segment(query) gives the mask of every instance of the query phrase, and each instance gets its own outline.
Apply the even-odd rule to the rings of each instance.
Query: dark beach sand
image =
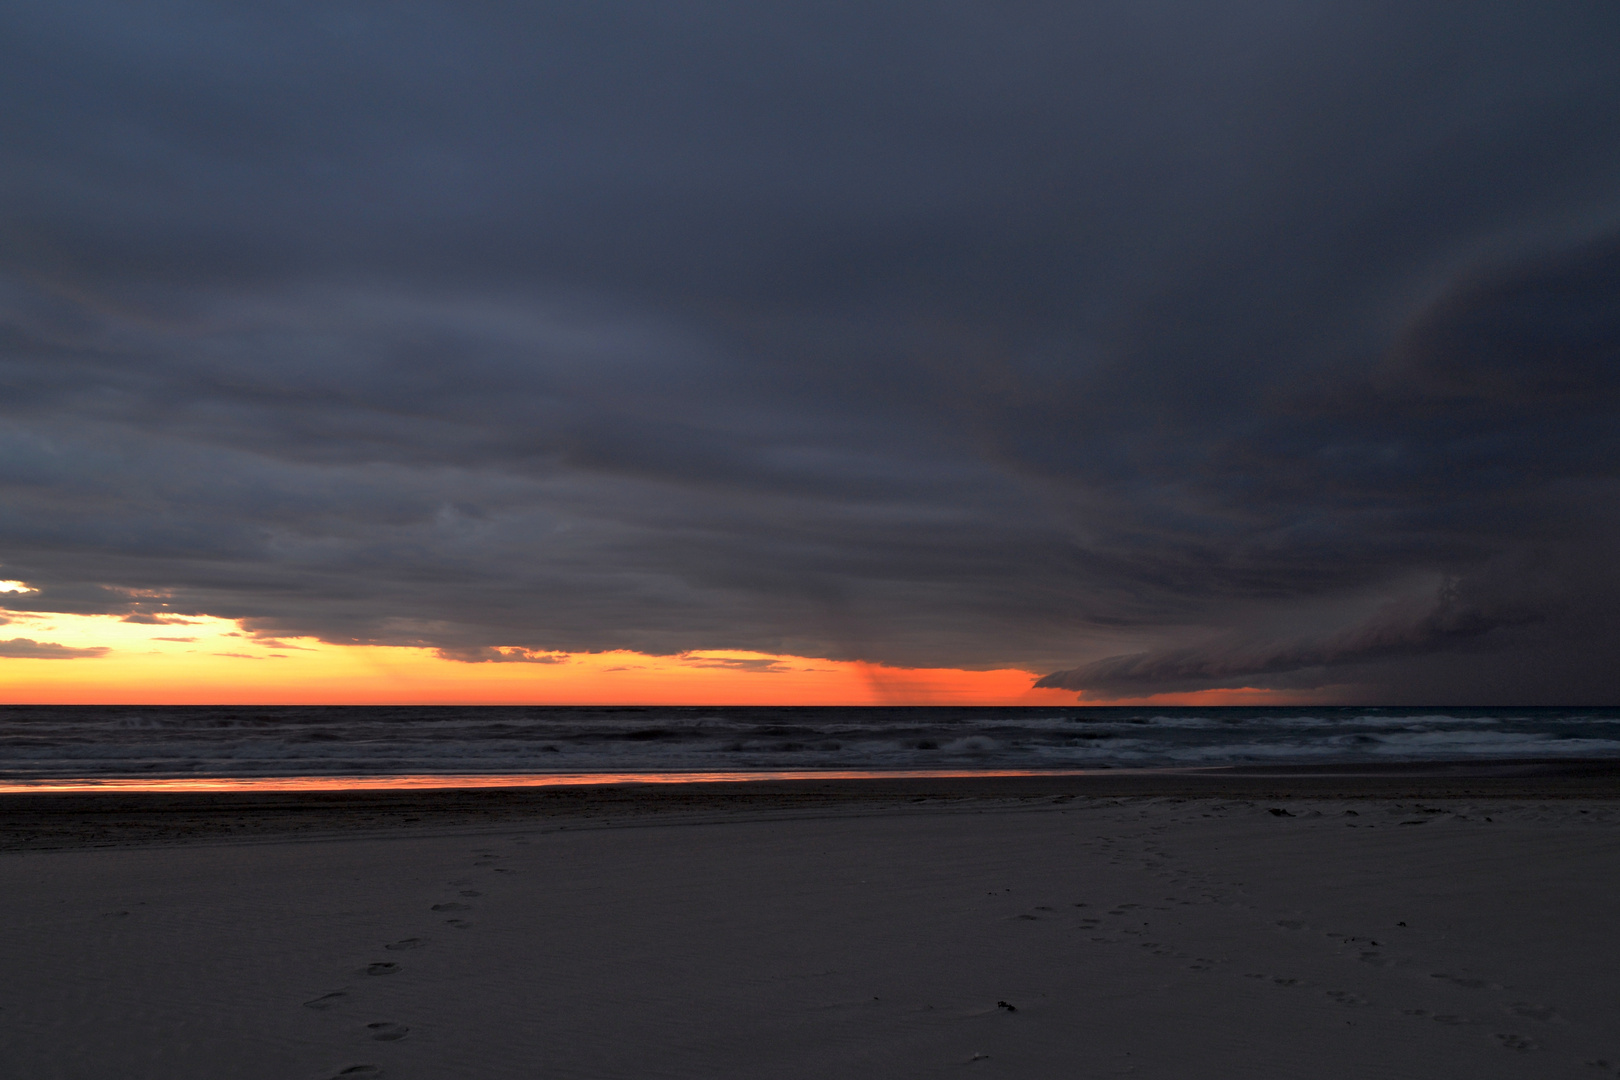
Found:
[[[1107,773],[1077,777],[844,781],[362,793],[9,795],[0,798],[0,1059],[6,1076],[95,1078],[562,1077],[1588,1077],[1620,1075],[1620,931],[1620,762],[1517,762],[1492,765]]]

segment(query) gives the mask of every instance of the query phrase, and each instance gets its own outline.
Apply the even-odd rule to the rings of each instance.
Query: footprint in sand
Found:
[[[1339,1004],[1352,1007],[1368,1006],[1370,1002],[1365,998],[1347,991],[1331,990],[1326,992],[1327,996],[1334,999]]]
[[[456,902],[449,902],[433,905],[431,910],[438,912],[458,912],[471,910],[470,905]]]
[[[1551,1022],[1563,1020],[1552,1008],[1523,1002],[1519,1002],[1504,1006],[1507,1010],[1515,1015],[1544,1022]]]
[[[372,1064],[356,1064],[341,1069],[333,1075],[333,1080],[339,1080],[339,1078],[353,1078],[357,1080],[361,1078],[375,1078],[383,1076],[383,1071],[379,1066]]]
[[[1433,973],[1430,977],[1450,982],[1460,987],[1472,989],[1484,989],[1503,990],[1503,986],[1480,979],[1468,977],[1461,977],[1443,973]]]
[[[1505,1049],[1517,1051],[1527,1051],[1540,1048],[1538,1043],[1519,1035],[1510,1033],[1496,1033],[1495,1037]]]
[[[319,1010],[327,1010],[342,1004],[349,995],[344,991],[338,991],[319,996],[303,1003],[303,1007]]]
[[[1442,1024],[1454,1026],[1465,1025],[1471,1023],[1467,1018],[1453,1014],[1435,1014],[1423,1009],[1414,1009],[1412,1010],[1404,1010],[1404,1015],[1420,1018],[1426,1018]]]
[[[402,967],[396,962],[372,962],[365,970],[365,974],[373,976],[389,975],[398,972]]]
[[[450,919],[445,921],[446,925],[450,926],[457,929],[465,929],[470,927],[474,924],[466,920],[460,919]]]
[[[385,949],[392,951],[412,950],[425,947],[428,943],[427,939],[413,938],[404,939],[384,946]]]
[[[405,1038],[410,1029],[404,1025],[394,1022],[374,1022],[366,1025],[372,1039],[379,1041],[395,1041]]]

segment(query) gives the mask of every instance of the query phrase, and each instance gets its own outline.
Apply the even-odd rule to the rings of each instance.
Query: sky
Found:
[[[15,2],[0,11],[0,557],[0,700],[422,700],[861,702],[1311,701],[1379,704],[1615,704],[1620,691],[1620,9],[1608,4],[1134,0],[1116,3],[348,2]]]

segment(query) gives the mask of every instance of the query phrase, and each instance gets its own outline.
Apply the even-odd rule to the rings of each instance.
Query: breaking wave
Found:
[[[1212,765],[1293,761],[1330,762],[1620,756],[1620,709],[1125,708],[916,708],[220,707],[2,706],[0,710],[0,779],[15,783],[72,778],[318,776],[759,770],[1044,769]]]

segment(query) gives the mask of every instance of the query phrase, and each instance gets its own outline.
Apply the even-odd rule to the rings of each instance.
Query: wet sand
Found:
[[[936,1077],[1590,1077],[1620,1074],[1620,936],[1611,913],[1620,877],[1620,769],[1613,763],[1509,763],[1488,767],[1231,771],[1062,777],[346,794],[206,795],[18,795],[1,798],[0,1055],[11,1075],[34,1077]]]

